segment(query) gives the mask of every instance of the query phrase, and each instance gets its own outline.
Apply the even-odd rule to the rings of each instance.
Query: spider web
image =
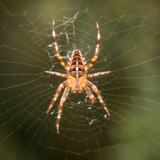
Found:
[[[11,160],[18,159],[57,159],[102,159],[125,160],[136,159],[155,160],[160,158],[160,124],[160,104],[159,95],[160,87],[159,83],[160,77],[159,69],[160,65],[160,49],[159,40],[160,24],[159,20],[160,14],[160,0],[144,1],[128,0],[76,1],[72,0],[62,1],[23,1],[17,0],[13,2],[3,1],[0,2],[1,28],[0,51],[0,134],[0,155],[1,159]],[[94,55],[97,37],[96,21],[100,25],[101,42],[98,60],[88,71],[89,74],[105,71],[113,71],[108,75],[101,76],[90,79],[98,88],[108,109],[112,117],[108,117],[104,109],[99,102],[96,95],[94,93],[96,102],[92,105],[85,92],[81,94],[74,94],[70,93],[64,105],[60,125],[60,134],[58,135],[56,129],[56,120],[58,107],[63,91],[59,96],[50,113],[47,116],[46,112],[55,93],[58,87],[65,79],[60,77],[46,74],[45,71],[48,70],[64,73],[66,72],[57,59],[53,43],[52,32],[52,22],[55,18],[55,29],[60,53],[66,63],[71,53],[74,49],[80,49],[89,64]]]

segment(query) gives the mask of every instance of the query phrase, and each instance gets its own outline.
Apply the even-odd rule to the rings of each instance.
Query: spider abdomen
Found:
[[[72,76],[72,77],[79,78],[86,74],[87,70],[86,60],[85,59],[82,54],[79,50],[74,50],[76,51],[73,51],[69,59],[67,67],[68,73],[68,74]]]

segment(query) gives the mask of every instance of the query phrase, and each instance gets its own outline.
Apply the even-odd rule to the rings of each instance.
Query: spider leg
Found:
[[[97,22],[96,21],[97,31],[98,31],[97,36],[97,45],[96,46],[94,58],[93,58],[88,66],[87,67],[87,71],[96,61],[98,56],[98,52],[100,43],[100,35],[99,26]]]
[[[110,114],[104,102],[103,101],[101,96],[97,88],[94,84],[87,80],[86,79],[86,83],[89,87],[93,88],[92,89],[97,95],[100,102],[106,111],[108,115],[109,117],[110,115]]]
[[[68,81],[69,80],[65,81],[64,82],[60,84],[54,97],[47,111],[47,115],[54,104],[57,99],[58,96],[61,90],[67,85]]]
[[[65,101],[68,95],[69,91],[71,87],[67,86],[65,89],[64,93],[63,94],[60,102],[59,107],[57,118],[57,125],[56,123],[57,129],[57,134],[59,134],[59,125],[62,111],[63,104]]]
[[[94,96],[91,91],[89,87],[88,86],[84,86],[84,88],[87,94],[91,101],[91,104],[93,104],[95,100],[94,101]]]
[[[46,73],[56,75],[64,78],[68,78],[68,75],[67,74],[63,74],[56,72],[49,71],[45,71]]]
[[[55,22],[53,19],[53,39],[55,47],[57,58],[65,69],[67,69],[67,68],[62,58],[59,53],[58,45],[56,40],[56,36],[54,26]]]
[[[102,75],[111,73],[111,71],[108,71],[104,72],[99,72],[94,74],[90,74],[86,75],[86,78],[91,78]]]

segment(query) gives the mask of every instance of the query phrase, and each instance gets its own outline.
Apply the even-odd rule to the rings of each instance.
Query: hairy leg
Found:
[[[91,91],[89,87],[85,86],[84,87],[84,88],[87,94],[91,101],[91,104],[93,104],[95,100],[94,101],[94,96]]]
[[[104,102],[103,101],[101,96],[97,88],[94,84],[87,80],[86,81],[87,85],[92,88],[92,89],[97,95],[100,102],[106,111],[108,115],[109,117],[110,115],[110,114]]]
[[[68,75],[67,74],[63,74],[56,72],[49,71],[45,71],[46,73],[51,74],[65,78],[68,78]]]
[[[91,66],[92,68],[92,66],[96,61],[98,57],[98,53],[100,42],[100,35],[99,26],[97,22],[96,24],[98,33],[97,34],[97,43],[94,57],[91,61],[87,68],[87,71]]]
[[[99,72],[94,74],[90,74],[86,75],[86,78],[92,78],[98,76],[107,74],[111,73],[111,71],[107,71],[105,72]]]
[[[59,125],[62,111],[63,104],[65,101],[68,95],[70,88],[71,87],[66,86],[68,87],[66,87],[60,102],[59,107],[57,118],[57,125],[56,123],[57,129],[57,134],[59,134]]]
[[[53,39],[55,47],[57,57],[60,62],[65,69],[67,69],[67,68],[62,58],[59,53],[58,45],[56,40],[55,29],[54,28],[55,22],[53,19]]]
[[[68,84],[68,80],[60,84],[54,97],[47,111],[47,115],[54,104],[57,99],[58,96],[61,90]]]

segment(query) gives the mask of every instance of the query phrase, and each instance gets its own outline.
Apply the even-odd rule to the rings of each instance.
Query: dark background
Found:
[[[160,89],[159,80],[160,75],[159,71],[160,31],[160,0],[111,0],[90,1],[79,0],[56,0],[22,1],[18,0],[12,1],[6,0],[0,2],[0,102],[0,159],[15,160],[24,159],[43,159],[47,160],[54,159],[58,160],[62,159],[123,160],[155,160],[160,158],[160,102],[159,93]],[[98,88],[111,114],[111,118],[104,118],[105,112],[103,108],[96,98],[96,104],[91,105],[89,99],[86,99],[86,94],[70,94],[65,103],[63,109],[63,113],[60,124],[60,134],[56,135],[56,129],[55,125],[58,106],[62,92],[52,110],[52,114],[46,115],[46,111],[59,85],[65,79],[45,74],[44,70],[50,70],[65,73],[64,69],[59,63],[55,56],[54,47],[48,47],[52,42],[52,22],[55,18],[57,36],[60,52],[66,62],[73,49],[80,49],[89,63],[94,54],[96,43],[96,27],[95,23],[99,22],[101,37],[101,43],[99,56],[97,62],[87,73],[92,73],[110,70],[112,74],[94,78],[91,80]],[[93,125],[88,125],[94,118]],[[65,38],[68,33],[69,39]]]

